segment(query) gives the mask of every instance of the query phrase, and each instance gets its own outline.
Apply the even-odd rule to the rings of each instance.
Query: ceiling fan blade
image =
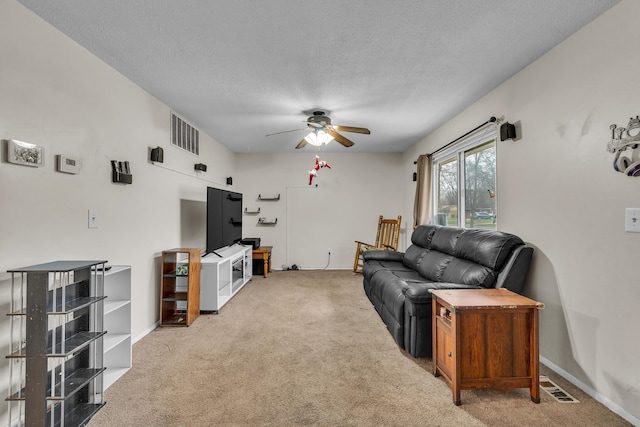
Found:
[[[305,145],[306,147],[307,141],[303,138],[298,144],[295,148],[295,149],[299,149],[304,147]]]
[[[291,130],[280,132],[278,132],[270,134],[264,135],[267,137],[271,136],[276,135],[293,132],[296,132],[305,130],[309,129],[309,127],[305,127],[305,128]]]
[[[334,130],[332,129],[327,129],[326,132],[330,134],[335,140],[341,144],[346,147],[350,147],[354,145],[354,143],[350,140],[345,137]]]
[[[370,130],[366,128],[354,127],[348,126],[334,125],[333,127],[337,130],[342,131],[358,133],[365,134],[370,134]]]

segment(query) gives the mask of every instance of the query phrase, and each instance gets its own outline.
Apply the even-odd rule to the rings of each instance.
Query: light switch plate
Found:
[[[625,232],[636,232],[640,233],[640,208],[626,208],[625,215]]]
[[[98,211],[94,209],[89,209],[88,212],[88,228],[98,228],[98,221],[99,217],[98,215]]]

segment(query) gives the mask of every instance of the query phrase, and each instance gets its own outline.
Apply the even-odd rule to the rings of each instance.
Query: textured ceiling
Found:
[[[321,149],[330,152],[402,152],[618,2],[614,0],[330,0],[313,1],[291,0],[58,0],[54,1],[20,0],[20,2],[222,144],[237,152],[291,152],[306,132],[292,132],[265,138],[266,134],[304,127],[307,115],[318,109],[327,111],[335,124],[370,128],[371,135],[345,133],[356,145],[347,149],[334,142]],[[300,151],[318,149],[309,145]],[[487,116],[501,113],[487,111]]]

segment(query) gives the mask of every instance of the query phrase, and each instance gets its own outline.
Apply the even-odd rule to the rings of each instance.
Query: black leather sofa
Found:
[[[414,357],[431,357],[432,347],[432,301],[430,289],[459,289],[506,288],[517,293],[521,293],[534,250],[515,235],[497,231],[457,228],[432,225],[421,225],[414,230],[411,237],[412,245],[404,252],[377,250],[364,252],[363,277],[364,291],[399,346]]]

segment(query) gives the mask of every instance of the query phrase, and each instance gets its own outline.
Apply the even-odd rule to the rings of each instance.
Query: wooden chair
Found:
[[[354,241],[357,245],[353,271],[356,273],[362,273],[362,252],[369,250],[388,250],[397,251],[402,216],[400,215],[395,219],[384,219],[381,214],[379,218],[377,231],[375,240],[375,244],[370,244],[359,241]]]

